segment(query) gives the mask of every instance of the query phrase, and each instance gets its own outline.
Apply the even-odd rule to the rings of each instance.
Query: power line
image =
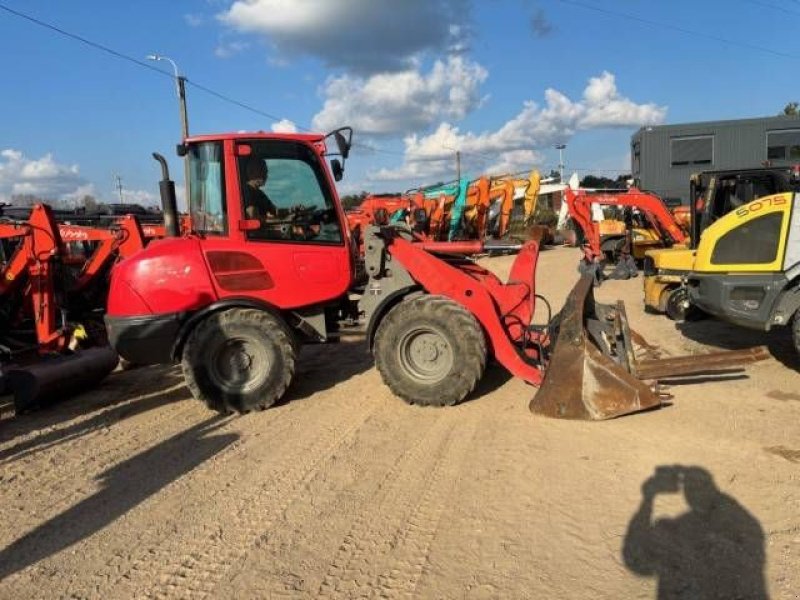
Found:
[[[173,79],[173,75],[146,62],[80,35],[73,33],[62,28],[12,8],[0,2],[0,10],[77,42],[118,59],[123,60],[163,76]],[[187,78],[183,78],[187,84],[217,99],[253,113],[277,121],[283,120],[283,118],[231,97]],[[355,142],[353,146],[367,149],[373,152],[394,155],[404,155],[403,152],[394,151],[377,148],[366,144]],[[297,130],[305,132],[312,132],[310,128],[295,124]]]
[[[688,35],[712,40],[734,46],[741,47],[784,58],[796,60],[800,60],[800,56],[783,52],[749,43],[725,38],[689,29],[679,26],[652,20],[627,13],[612,10],[585,3],[578,0],[555,0],[561,3],[578,7],[607,15],[626,19],[654,27],[672,30]]]
[[[741,0],[744,2],[755,5],[767,8],[787,14],[796,16],[800,16],[800,12],[776,5],[771,3],[758,0]]]
[[[90,47],[118,58],[135,64],[159,74],[172,78],[172,75],[143,61],[122,53],[113,49],[73,33],[67,31],[56,26],[19,11],[0,3],[0,9],[8,13],[59,34],[79,42]]]

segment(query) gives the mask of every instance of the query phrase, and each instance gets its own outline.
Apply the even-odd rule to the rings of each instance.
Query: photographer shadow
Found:
[[[763,531],[757,519],[733,498],[717,488],[710,473],[700,466],[660,466],[642,486],[642,503],[630,521],[622,551],[624,563],[634,574],[658,578],[658,600],[729,598],[768,599],[764,577],[765,555]],[[682,491],[690,510],[674,518],[660,518],[653,521],[654,498],[661,493],[678,493]]]

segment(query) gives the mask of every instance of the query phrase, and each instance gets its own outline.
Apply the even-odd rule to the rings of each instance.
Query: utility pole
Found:
[[[185,88],[186,78],[182,76],[177,77],[178,93],[180,107],[182,131],[182,141],[185,142],[189,135],[188,114],[187,109]],[[189,161],[189,155],[184,155],[184,174],[185,196],[185,201],[187,208],[189,204],[190,182],[189,178],[190,174]]]
[[[559,150],[559,163],[560,183],[564,184],[564,167],[563,152],[567,145],[562,143],[555,145],[555,148]]]
[[[123,195],[123,190],[122,179],[120,175],[116,174],[114,177],[115,181],[115,187],[118,192],[120,204],[124,204]]]
[[[457,181],[459,181],[460,183],[461,177],[461,153],[457,149],[456,154],[456,161],[457,177]]]
[[[179,70],[175,61],[168,57],[160,55],[155,54],[146,56],[147,60],[159,61],[163,60],[168,62],[172,65],[176,87],[176,92],[179,102],[182,142],[185,142],[189,135],[188,112],[186,99],[185,84],[188,79],[184,76],[179,74]],[[184,157],[184,178],[187,207],[190,195],[189,164],[189,159],[188,155]]]

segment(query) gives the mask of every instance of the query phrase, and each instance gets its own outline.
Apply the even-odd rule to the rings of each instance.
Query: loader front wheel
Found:
[[[188,386],[194,397],[205,402],[209,408],[224,413],[238,412],[243,413],[268,408],[282,397],[292,380],[295,368],[296,348],[291,331],[280,318],[267,312],[253,309],[232,309],[210,315],[193,330],[185,344],[182,357],[182,369]]]
[[[800,355],[800,309],[794,313],[791,323],[792,331],[792,336],[793,344],[798,355]]]
[[[430,406],[456,405],[473,391],[486,366],[487,354],[486,342],[482,329],[474,316],[461,306],[442,296],[425,295],[406,300],[393,307],[380,324],[375,336],[374,351],[376,365],[384,381],[393,392],[411,404]]]
[[[665,305],[665,312],[670,319],[677,322],[692,321],[700,320],[704,315],[703,311],[690,303],[688,291],[685,287],[678,287],[673,290],[668,292]]]

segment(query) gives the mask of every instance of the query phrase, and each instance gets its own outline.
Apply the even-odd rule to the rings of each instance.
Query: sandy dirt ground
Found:
[[[532,416],[527,404],[536,391],[493,365],[472,400],[451,409],[424,409],[405,405],[384,387],[361,341],[303,349],[296,381],[282,406],[243,417],[218,417],[190,398],[177,368],[154,367],[113,374],[101,387],[59,405],[0,424],[0,598],[348,598],[352,597],[487,598],[800,598],[800,376],[788,336],[759,335],[707,320],[678,328],[665,318],[642,312],[641,279],[606,283],[596,292],[599,300],[625,299],[633,327],[671,354],[768,344],[774,358],[749,368],[746,376],[673,387],[674,404],[661,410],[600,423],[556,421]],[[558,308],[576,279],[577,251],[555,248],[541,255],[538,288]],[[511,257],[487,260],[499,273],[508,272]]]

